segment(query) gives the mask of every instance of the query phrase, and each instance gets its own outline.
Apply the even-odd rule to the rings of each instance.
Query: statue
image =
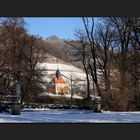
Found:
[[[14,115],[20,115],[21,103],[21,87],[19,81],[15,81],[15,85],[13,87],[13,97],[12,95],[10,99],[11,105],[11,114]]]
[[[18,96],[22,95],[21,94],[21,88],[19,83],[17,81],[15,88],[15,94]]]

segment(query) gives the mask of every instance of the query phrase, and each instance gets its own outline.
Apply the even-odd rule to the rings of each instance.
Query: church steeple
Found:
[[[53,82],[57,84],[66,84],[62,77],[59,69],[58,70],[58,66],[55,74],[55,77],[53,78]]]
[[[60,78],[61,74],[60,73],[60,69],[59,71],[58,66],[56,72],[56,77],[59,78]]]

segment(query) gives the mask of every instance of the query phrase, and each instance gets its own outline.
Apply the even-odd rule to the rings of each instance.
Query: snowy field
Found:
[[[72,65],[68,64],[54,63],[39,63],[38,66],[39,67],[46,70],[47,74],[55,74],[56,71],[58,67],[60,71],[60,72],[67,77],[68,77],[69,79],[71,74],[74,79],[76,78],[80,78],[81,80],[85,80],[86,78],[85,72],[78,68]],[[64,79],[66,78],[64,77],[63,77]]]
[[[11,115],[7,113],[0,113],[0,123],[140,123],[140,112],[109,112],[95,113],[91,111],[83,110],[61,110],[55,109],[57,110],[45,109],[47,110],[41,109],[25,109],[21,111],[21,115]]]

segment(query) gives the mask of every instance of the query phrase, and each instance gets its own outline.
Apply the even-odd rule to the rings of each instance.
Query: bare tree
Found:
[[[87,88],[86,87],[87,91],[87,98],[91,97],[90,96],[90,87],[89,68],[88,59],[89,53],[88,48],[89,50],[89,43],[87,42],[87,38],[82,30],[77,30],[76,32],[75,30],[75,35],[77,39],[76,41],[72,41],[68,42],[69,41],[65,42],[70,45],[70,46],[74,48],[73,54],[75,57],[75,59],[73,60],[82,62],[83,68],[86,74]]]
[[[110,28],[110,24],[107,25],[101,24],[97,27],[96,33],[96,37],[95,42],[97,46],[97,59],[98,65],[102,72],[104,79],[105,88],[106,94],[109,94],[110,92],[111,87],[110,87],[111,85],[110,80],[110,76],[112,61],[111,54],[111,50],[113,39],[115,32]]]
[[[109,17],[111,18],[106,18],[105,20],[107,24],[110,23],[111,28],[113,28],[115,30],[116,34],[114,38],[113,45],[117,47],[116,48],[115,52],[116,53],[112,52],[117,55],[114,58],[116,62],[118,70],[118,71],[120,74],[119,78],[118,76],[119,89],[120,91],[118,95],[120,98],[119,103],[120,101],[120,108],[121,106],[122,110],[126,110],[129,106],[129,101],[133,99],[134,95],[132,94],[134,90],[132,83],[132,77],[135,78],[134,82],[139,80],[135,80],[138,78],[137,72],[138,68],[137,62],[139,62],[135,59],[135,61],[133,58],[138,58],[137,52],[136,49],[139,43],[139,35],[138,31],[139,29],[138,20],[137,20],[131,17]],[[133,68],[131,64],[135,64]],[[138,89],[138,85],[137,87],[134,89]],[[136,52],[134,53],[132,55],[132,52]],[[121,99],[123,98],[124,100],[122,101]]]
[[[14,92],[13,89],[14,83],[18,80],[22,88],[22,101],[25,99],[29,99],[29,97],[36,97],[37,93],[39,93],[39,89],[41,89],[40,82],[42,82],[41,78],[42,76],[41,70],[37,67],[37,63],[43,59],[43,50],[42,43],[41,39],[37,38],[38,37],[28,35],[26,30],[24,26],[25,26],[24,20],[21,18],[3,18],[1,21],[1,26],[2,30],[0,36],[0,44],[1,46],[3,59],[1,64],[3,65],[1,74],[3,74],[1,80],[2,84],[0,88],[7,89],[7,92]],[[3,84],[4,87],[2,87]]]
[[[90,46],[91,56],[92,56],[90,60],[89,58],[89,66],[91,74],[92,77],[96,87],[98,95],[101,96],[101,93],[99,84],[97,74],[97,64],[96,55],[96,51],[95,47],[96,47],[94,39],[94,21],[93,16],[90,21],[90,18],[83,18],[83,21],[85,29],[87,36]]]

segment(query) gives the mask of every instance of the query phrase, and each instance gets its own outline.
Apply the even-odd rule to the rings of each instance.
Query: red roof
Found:
[[[58,83],[65,84],[65,82],[62,77],[57,78],[56,75],[53,79],[54,84],[55,83]]]

